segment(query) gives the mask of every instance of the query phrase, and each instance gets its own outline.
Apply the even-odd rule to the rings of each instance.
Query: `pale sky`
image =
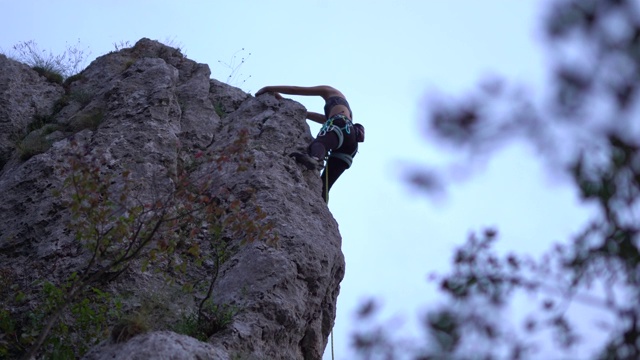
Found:
[[[539,40],[541,0],[296,0],[160,1],[0,0],[0,48],[6,52],[19,41],[34,40],[44,49],[63,50],[66,44],[80,43],[90,49],[92,59],[115,49],[113,43],[134,42],[145,37],[179,45],[190,59],[210,65],[213,77],[224,82],[231,71],[217,61],[231,62],[234,53],[247,58],[233,84],[252,94],[265,85],[332,85],[344,93],[352,106],[355,121],[366,126],[366,138],[352,166],[338,181],[330,193],[330,209],[339,224],[347,267],[338,302],[338,314],[334,330],[336,359],[350,359],[349,346],[354,311],[363,299],[374,296],[384,303],[384,318],[396,316],[412,321],[427,308],[443,299],[427,278],[428,273],[447,271],[454,247],[464,242],[469,232],[495,226],[500,231],[499,249],[539,254],[553,241],[564,240],[579,230],[588,215],[564,180],[546,176],[545,169],[526,145],[512,145],[465,182],[452,184],[446,200],[435,203],[402,181],[402,170],[410,164],[443,164],[456,157],[441,148],[431,146],[421,134],[420,118],[425,112],[425,96],[435,90],[458,96],[471,91],[486,75],[499,74],[520,83],[531,84],[534,91],[545,83],[545,51]],[[322,99],[291,97],[313,111],[322,112]],[[407,323],[407,333],[415,333],[415,324]],[[320,127],[312,125],[313,135]]]

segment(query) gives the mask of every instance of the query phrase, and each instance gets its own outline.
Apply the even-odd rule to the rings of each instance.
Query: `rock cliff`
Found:
[[[185,58],[178,50],[144,38],[133,47],[99,57],[79,74],[61,84],[53,83],[25,65],[0,55],[0,286],[4,287],[0,299],[0,347],[8,357],[24,354],[42,332],[47,320],[59,309],[59,320],[52,324],[51,332],[59,339],[46,338],[37,353],[69,351],[86,359],[145,358],[198,359],[320,359],[334,322],[336,302],[345,267],[338,225],[321,199],[319,175],[294,162],[287,154],[304,149],[312,137],[305,120],[306,108],[291,100],[278,101],[268,93],[257,98],[210,78],[209,66]],[[193,201],[216,205],[216,217],[181,217],[163,231],[171,233],[171,242],[149,230],[149,241],[125,264],[108,268],[111,246],[141,234],[132,232],[108,245],[100,243],[118,229],[103,230],[113,223],[130,225],[157,216],[159,210],[154,204],[175,194],[185,175],[191,184],[205,184]],[[209,294],[212,309],[233,309],[217,329],[200,340],[173,331]],[[143,317],[144,329],[122,338],[115,329],[124,318]],[[222,219],[235,213],[234,222],[221,223],[217,246],[211,245],[211,219]],[[106,220],[95,214],[116,193],[123,205],[111,205]],[[224,256],[210,256],[219,244],[226,246]],[[90,197],[82,201],[72,197],[87,188]],[[85,338],[86,350],[62,342],[76,343]],[[171,209],[190,209],[189,205],[172,203]],[[86,274],[86,287],[79,291],[81,274]],[[88,169],[83,178],[72,177],[83,169]],[[156,257],[156,250],[163,250],[164,258]],[[181,225],[180,219],[192,220]]]

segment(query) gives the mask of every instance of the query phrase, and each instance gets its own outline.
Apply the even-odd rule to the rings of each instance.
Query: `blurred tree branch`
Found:
[[[597,205],[597,213],[575,237],[557,245],[538,260],[519,254],[501,255],[492,250],[498,231],[490,229],[479,235],[474,234],[455,251],[451,273],[433,276],[449,301],[426,316],[424,324],[428,337],[406,355],[416,359],[523,359],[541,355],[544,345],[537,334],[548,333],[557,351],[565,356],[581,346],[590,345],[590,335],[597,331],[607,340],[603,347],[591,356],[595,359],[640,359],[640,196],[640,132],[638,88],[640,84],[640,3],[632,0],[556,0],[551,3],[544,19],[545,39],[551,59],[551,81],[544,100],[539,101],[522,88],[498,78],[485,82],[470,94],[453,101],[434,95],[430,100],[429,115],[424,123],[428,136],[438,144],[465,153],[472,162],[492,155],[514,139],[524,140],[533,145],[552,170],[566,173],[583,200]],[[585,332],[575,325],[567,310],[573,303],[607,313],[613,321]],[[412,183],[430,191],[449,181],[445,170],[414,171],[408,178]],[[518,293],[530,294],[529,312],[521,324],[497,316],[511,304]],[[367,342],[356,343],[359,354],[367,354]],[[387,339],[381,341],[389,348]]]

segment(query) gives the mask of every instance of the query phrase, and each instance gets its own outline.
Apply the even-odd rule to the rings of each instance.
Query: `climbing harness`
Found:
[[[342,114],[338,114],[328,119],[323,125],[318,134],[318,136],[323,136],[332,131],[334,131],[338,137],[339,142],[337,148],[341,147],[344,141],[344,136],[342,132],[344,130],[347,134],[351,134],[351,129],[353,125],[350,119]],[[345,126],[341,128],[333,123],[335,119],[341,119],[345,121]]]
[[[347,163],[347,169],[348,167],[349,169],[353,162],[353,158],[357,152],[357,150],[350,154],[334,152],[332,151],[328,157],[331,157],[339,159]]]
[[[354,126],[349,118],[341,114],[338,114],[328,119],[323,125],[318,134],[318,136],[323,136],[331,132],[335,132],[338,138],[338,145],[336,149],[340,148],[344,142],[344,136],[343,131],[347,133],[347,134],[351,134],[352,128]],[[332,157],[337,158],[347,163],[348,169],[352,164],[353,158],[357,152],[357,148],[352,154],[349,154],[331,151],[328,155],[326,159]],[[340,127],[334,124],[334,120],[341,119],[345,121],[345,127]]]

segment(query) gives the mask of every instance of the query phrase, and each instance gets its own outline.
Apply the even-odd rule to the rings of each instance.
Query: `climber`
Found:
[[[325,100],[324,113],[307,112],[306,118],[323,125],[317,136],[307,148],[307,154],[295,152],[290,155],[311,170],[322,168],[323,161],[328,160],[321,176],[323,180],[322,198],[327,202],[329,190],[342,173],[350,167],[358,149],[358,142],[363,142],[365,131],[363,125],[351,123],[353,116],[349,105],[344,95],[335,88],[324,85],[310,87],[288,86],[266,86],[256,92],[256,96],[266,93],[273,93],[277,99],[282,99],[281,94],[311,96],[320,96]]]

